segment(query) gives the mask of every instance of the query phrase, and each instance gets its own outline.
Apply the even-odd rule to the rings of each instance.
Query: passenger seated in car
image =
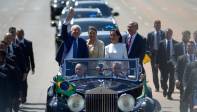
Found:
[[[126,78],[126,75],[122,72],[123,68],[122,70],[122,64],[117,62],[116,62],[112,64],[112,74],[110,74],[114,77],[122,78]]]
[[[75,70],[75,74],[73,78],[80,78],[85,77],[85,76],[87,69],[87,68],[84,64],[78,63],[77,65],[76,63]]]

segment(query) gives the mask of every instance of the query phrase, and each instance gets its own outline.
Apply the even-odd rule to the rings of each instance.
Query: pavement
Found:
[[[49,0],[5,0],[7,1],[0,0],[0,39],[2,39],[5,34],[10,26],[14,26],[18,28],[23,28],[25,32],[25,37],[33,42],[34,51],[36,68],[34,76],[30,73],[28,77],[28,83],[29,83],[27,104],[22,106],[22,112],[44,112],[45,109],[46,95],[47,88],[50,84],[53,76],[57,74],[58,66],[54,59],[55,59],[55,46],[54,41],[55,29],[50,26],[50,18]],[[174,38],[179,41],[181,40],[181,32],[184,30],[189,30],[192,32],[196,30],[197,22],[196,23],[197,17],[197,0],[107,0],[109,5],[113,7],[115,11],[119,12],[120,14],[116,19],[117,22],[121,31],[126,31],[127,26],[128,22],[133,20],[139,22],[139,33],[146,37],[147,33],[153,30],[153,23],[155,19],[160,19],[162,22],[162,28],[164,29],[169,27],[173,29],[174,33]],[[163,98],[161,89],[158,93],[154,93],[154,87],[152,83],[152,76],[150,64],[146,64],[145,67],[147,74],[149,84],[153,90],[153,97],[157,99],[161,104],[162,112],[179,112],[179,93],[177,89],[172,96],[175,100],[170,101],[165,98]]]

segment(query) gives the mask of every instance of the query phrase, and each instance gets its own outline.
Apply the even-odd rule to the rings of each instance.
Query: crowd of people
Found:
[[[137,32],[138,28],[138,23],[133,21],[129,23],[127,27],[128,35],[125,41],[121,40],[123,39],[118,29],[114,29],[110,31],[110,35],[109,37],[111,41],[110,45],[104,46],[104,42],[103,42],[97,38],[97,30],[94,26],[90,26],[89,31],[88,29],[89,38],[87,42],[80,37],[81,30],[80,26],[76,25],[72,26],[70,32],[67,31],[67,25],[70,21],[74,15],[74,10],[71,9],[66,18],[62,27],[61,38],[63,40],[63,44],[61,45],[56,57],[56,61],[59,63],[60,67],[64,64],[64,59],[73,58],[99,58],[122,59],[127,59],[138,58],[141,65],[143,69],[141,74],[145,74],[145,71],[143,67],[143,61],[145,54],[148,54],[151,59],[152,73],[153,77],[153,81],[155,88],[155,92],[159,92],[161,87],[163,91],[163,96],[169,100],[173,100],[172,95],[174,91],[175,87],[180,90],[180,112],[186,112],[190,109],[191,110],[197,108],[193,105],[197,105],[197,101],[195,98],[195,94],[197,90],[196,75],[197,77],[197,51],[197,30],[193,34],[193,41],[191,41],[191,32],[186,30],[182,32],[182,42],[175,41],[173,35],[173,31],[171,28],[167,28],[165,31],[161,29],[161,20],[154,20],[154,26],[155,30],[149,33],[148,34],[146,39]],[[161,75],[160,79],[158,74],[160,70]]]
[[[22,104],[26,102],[27,98],[27,87],[28,89],[27,81],[27,77],[30,70],[31,70],[33,75],[35,71],[34,56],[33,51],[32,42],[26,39],[24,35],[24,30],[22,29],[17,29],[14,27],[10,27],[8,31],[5,35],[3,39],[0,43],[0,111],[3,112],[10,112],[15,111],[13,112],[18,112],[20,104]]]
[[[182,42],[177,42],[173,37],[173,31],[171,28],[167,28],[165,31],[161,30],[161,20],[155,20],[154,25],[155,30],[149,33],[148,34],[146,39],[138,33],[138,23],[133,21],[128,24],[127,28],[128,36],[124,42],[119,29],[114,29],[110,31],[110,35],[109,37],[111,41],[110,45],[105,46],[102,40],[97,39],[97,30],[94,26],[90,26],[88,32],[89,38],[87,41],[81,38],[80,37],[81,29],[79,25],[73,25],[70,32],[67,31],[67,25],[74,16],[74,10],[71,9],[62,26],[61,38],[63,42],[59,49],[56,56],[56,60],[61,68],[64,64],[64,59],[75,58],[98,58],[121,59],[128,59],[137,58],[139,59],[139,63],[142,67],[142,74],[145,75],[146,73],[143,67],[143,61],[145,54],[149,55],[151,59],[152,72],[153,78],[153,82],[155,87],[155,91],[159,92],[161,87],[163,91],[163,96],[169,100],[173,100],[172,96],[175,87],[180,90],[180,112],[186,112],[190,109],[191,110],[197,109],[197,100],[196,96],[197,92],[197,44],[197,30],[193,34],[193,41],[191,41],[191,32],[186,30],[182,32]],[[35,71],[34,56],[33,51],[32,42],[25,38],[23,29],[18,29],[18,30],[14,27],[10,27],[4,38],[0,43],[0,109],[3,112],[8,112],[13,110],[16,112],[19,110],[19,105],[26,102],[27,92],[27,77],[31,69],[33,75]],[[80,77],[85,73],[86,69],[83,64],[77,64],[75,69],[76,77]],[[119,74],[118,69],[112,69],[114,74]],[[114,64],[112,68],[118,68],[121,66],[118,64]],[[161,74],[159,79],[159,70]]]

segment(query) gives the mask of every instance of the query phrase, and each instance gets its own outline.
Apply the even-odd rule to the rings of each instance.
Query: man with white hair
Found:
[[[62,28],[61,37],[60,38],[64,41],[60,47],[56,57],[56,61],[61,65],[63,64],[63,60],[65,59],[74,58],[88,58],[89,56],[88,48],[86,44],[86,41],[84,39],[80,38],[79,38],[81,31],[81,29],[79,25],[73,25],[71,28],[71,32],[68,32],[67,29],[67,25],[73,17],[74,15],[74,11],[75,10],[71,9],[70,10],[63,25],[62,24]]]

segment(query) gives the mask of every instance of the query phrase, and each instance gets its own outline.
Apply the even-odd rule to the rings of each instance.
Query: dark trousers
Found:
[[[156,65],[157,56],[157,52],[155,50],[153,53],[152,51],[151,61],[152,73],[153,77],[153,81],[155,88],[155,89],[159,89],[159,84],[158,71],[158,67]]]
[[[167,64],[162,68],[160,69],[161,73],[161,81],[160,79],[161,83],[161,87],[163,90],[163,91],[167,92],[167,95],[170,96],[171,96],[172,92],[173,93],[175,85],[174,72],[174,66],[171,65],[171,64]],[[167,83],[169,79],[169,87]]]
[[[188,112],[189,105],[188,102],[184,101],[184,96],[183,98],[184,91],[182,83],[180,85],[180,112]]]
[[[26,98],[27,96],[27,90],[28,88],[27,79],[23,81],[21,81],[21,96],[22,98]]]

